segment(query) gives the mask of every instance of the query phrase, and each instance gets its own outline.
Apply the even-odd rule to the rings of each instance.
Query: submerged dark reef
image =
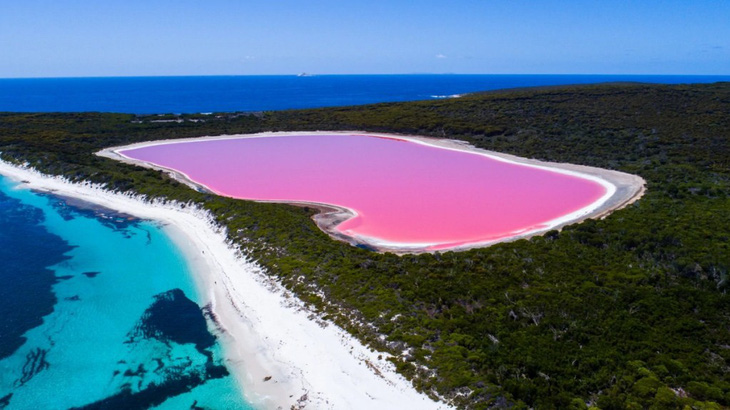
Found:
[[[44,210],[24,203],[0,191],[0,271],[0,359],[9,357],[23,348],[24,359],[2,363],[3,390],[0,394],[0,408],[13,408],[13,399],[17,389],[36,389],[33,378],[53,367],[53,349],[58,347],[55,341],[58,332],[63,332],[68,320],[76,314],[76,309],[83,309],[84,300],[77,294],[57,296],[53,287],[60,282],[78,280],[93,287],[97,286],[95,278],[104,272],[93,270],[80,271],[58,276],[52,267],[66,261],[73,262],[67,254],[74,248],[61,238],[45,229]],[[83,408],[109,408],[142,409],[161,404],[170,398],[190,391],[208,381],[230,376],[220,357],[215,356],[216,337],[209,331],[205,312],[179,288],[156,294],[142,315],[128,333],[126,340],[118,341],[125,344],[126,355],[119,358],[116,368],[109,369],[109,385],[114,393],[98,401],[88,404]],[[50,194],[41,194],[65,221],[70,221],[78,217],[93,218],[125,238],[147,232],[147,241],[151,240],[150,233],[138,225],[141,220],[101,208],[83,204]],[[43,334],[27,347],[25,332],[42,325]],[[63,311],[56,303],[63,302],[80,303]],[[62,312],[51,319],[45,317],[54,312],[54,307]],[[89,376],[82,372],[74,376],[82,379]],[[89,352],[90,363],[94,361],[93,352]],[[89,392],[92,397],[98,397],[99,392]]]
[[[27,205],[0,192],[0,269],[0,359],[10,356],[25,343],[24,333],[42,324],[43,317],[53,312],[57,299],[52,287],[59,279],[50,267],[68,259],[66,253],[73,248],[61,238],[49,232],[43,225],[44,216],[40,209]]]
[[[131,351],[147,343],[161,342],[165,347],[160,353],[160,357],[152,358],[150,362],[139,363],[124,359],[119,360],[120,369],[113,371],[112,379],[123,378],[119,392],[80,408],[87,409],[108,409],[112,408],[143,409],[158,405],[170,398],[188,392],[209,380],[225,377],[230,374],[225,366],[215,360],[211,349],[217,339],[210,333],[202,310],[179,289],[172,290],[156,295],[153,302],[146,310],[125,341]],[[175,351],[178,345],[193,344],[196,350],[204,359],[192,357],[177,357],[181,354]]]

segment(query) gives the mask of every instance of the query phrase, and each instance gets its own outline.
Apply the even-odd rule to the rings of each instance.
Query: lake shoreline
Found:
[[[98,152],[97,155],[131,164],[166,172],[174,179],[197,190],[225,195],[195,181],[183,172],[126,156],[122,151],[158,145],[216,140],[314,135],[356,135],[398,139],[432,147],[484,156],[498,161],[525,166],[577,177],[599,183],[606,189],[606,193],[598,200],[578,210],[546,222],[537,227],[503,237],[481,241],[473,241],[440,248],[434,243],[411,243],[391,242],[377,238],[361,236],[350,236],[338,230],[337,226],[344,221],[358,215],[355,210],[335,204],[301,201],[277,201],[255,200],[259,202],[274,202],[316,208],[319,212],[313,218],[318,227],[334,239],[356,245],[361,245],[380,252],[389,252],[399,254],[413,254],[452,251],[460,251],[488,246],[498,243],[524,239],[591,218],[601,218],[636,201],[644,194],[646,181],[638,176],[616,171],[586,166],[562,163],[555,163],[521,157],[477,148],[463,141],[410,135],[375,133],[359,131],[300,131],[296,132],[266,132],[262,133],[212,136],[167,140],[150,141],[108,148]]]

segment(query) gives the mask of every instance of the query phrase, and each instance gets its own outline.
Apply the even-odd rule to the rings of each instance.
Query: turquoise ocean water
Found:
[[[1,299],[0,344],[0,409],[139,408],[179,409],[183,408],[248,409],[237,384],[225,366],[220,345],[216,341],[215,325],[206,318],[206,309],[197,304],[198,296],[184,257],[154,222],[135,219],[103,209],[71,206],[63,198],[17,189],[14,183],[0,176],[0,245],[3,249],[2,257],[15,263],[4,264],[0,274]]]

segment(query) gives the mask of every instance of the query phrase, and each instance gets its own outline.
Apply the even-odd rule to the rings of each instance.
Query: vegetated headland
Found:
[[[420,389],[468,408],[515,405],[542,408],[583,408],[594,405],[604,409],[658,406],[662,408],[717,408],[730,405],[730,299],[727,294],[730,250],[730,83],[697,85],[600,85],[472,94],[457,99],[279,112],[152,116],[90,113],[68,114],[0,114],[0,150],[4,160],[31,166],[46,173],[105,184],[110,189],[201,204],[228,228],[228,237],[313,309],[372,346],[396,354],[396,367]],[[639,175],[647,181],[647,193],[638,201],[599,220],[588,220],[544,235],[469,251],[402,256],[376,253],[332,240],[310,220],[316,209],[230,199],[196,191],[161,173],[93,155],[102,148],[149,140],[272,131],[337,130],[346,129],[423,135],[467,141],[477,147],[535,159],[600,167]]]

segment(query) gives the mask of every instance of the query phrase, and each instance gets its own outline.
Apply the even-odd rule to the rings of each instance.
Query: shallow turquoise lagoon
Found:
[[[5,292],[0,299],[0,308],[9,319],[1,323],[0,348],[0,408],[14,409],[119,408],[190,408],[249,409],[235,379],[229,373],[216,337],[215,325],[206,317],[206,308],[198,305],[199,298],[184,257],[154,222],[140,220],[99,208],[71,206],[63,198],[30,192],[0,176],[0,203],[3,215],[0,237],[5,262],[0,274]]]

